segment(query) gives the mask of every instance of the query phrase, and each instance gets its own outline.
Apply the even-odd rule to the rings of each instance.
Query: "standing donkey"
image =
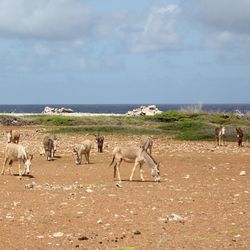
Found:
[[[223,138],[225,134],[225,127],[223,126],[219,126],[221,127],[216,127],[215,130],[215,136],[217,144],[217,146],[221,146],[224,145],[224,138]]]
[[[96,135],[96,139],[98,150],[98,152],[102,153],[103,151],[104,137],[105,136],[100,136],[99,133],[97,137]]]
[[[118,184],[122,183],[121,182],[120,171],[120,166],[122,162],[123,161],[131,163],[135,163],[131,173],[129,181],[133,181],[133,177],[136,167],[140,167],[141,180],[144,181],[143,173],[143,169],[142,168],[144,163],[146,163],[151,169],[151,173],[154,178],[156,182],[160,182],[160,172],[159,163],[156,162],[153,158],[144,148],[136,147],[137,148],[131,147],[120,147],[118,146],[114,148],[112,156],[112,161],[109,166],[114,166],[114,179],[116,176],[116,172],[117,170],[118,180]]]
[[[239,127],[240,128],[236,128],[236,131],[238,139],[238,146],[240,147],[244,146],[242,145],[243,139],[244,134],[241,128]]]
[[[7,132],[7,142],[10,143],[12,142],[18,144],[19,142],[20,137],[20,133],[18,131],[14,131],[13,133],[12,129],[8,131]]]

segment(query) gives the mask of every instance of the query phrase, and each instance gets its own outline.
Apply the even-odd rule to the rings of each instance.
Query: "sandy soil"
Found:
[[[39,155],[39,150],[44,133],[49,132],[40,127],[21,127],[12,129],[21,131],[20,143],[24,145],[34,154],[33,166],[31,176],[24,176],[20,181],[17,176],[5,175],[0,177],[0,249],[124,249],[128,250],[137,249],[149,250],[162,249],[250,249],[250,171],[249,167],[250,151],[248,147],[238,148],[235,143],[228,143],[225,147],[216,148],[212,142],[182,142],[174,141],[164,137],[155,137],[154,141],[153,154],[156,159],[161,162],[161,183],[155,183],[147,166],[144,167],[145,182],[141,182],[137,170],[133,182],[128,181],[132,165],[124,162],[121,167],[121,175],[123,179],[122,188],[116,187],[113,177],[113,169],[109,167],[113,147],[118,144],[137,144],[140,138],[136,136],[106,136],[105,141],[105,153],[98,153],[95,145],[90,158],[91,164],[75,165],[72,156],[72,146],[87,138],[94,140],[93,136],[85,136],[59,135],[59,148],[54,161],[47,162],[44,157]],[[0,127],[0,156],[2,162],[6,142],[5,127]],[[166,217],[174,213],[182,217],[182,221],[166,221]],[[17,166],[15,162],[13,171],[17,174]],[[246,171],[246,175],[240,175],[240,171]]]

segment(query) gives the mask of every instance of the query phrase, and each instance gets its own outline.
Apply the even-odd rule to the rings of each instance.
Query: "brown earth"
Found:
[[[145,182],[141,182],[139,178],[139,171],[136,171],[133,182],[128,181],[132,165],[124,162],[121,167],[121,175],[124,181],[121,188],[116,187],[116,183],[113,179],[113,168],[109,166],[113,147],[118,144],[136,144],[141,137],[135,136],[105,136],[105,153],[98,153],[95,145],[90,158],[91,164],[74,165],[72,150],[73,145],[81,142],[85,138],[89,138],[94,142],[94,136],[59,135],[59,147],[54,161],[47,162],[44,157],[39,155],[39,149],[43,136],[50,131],[37,126],[27,126],[12,129],[21,131],[20,143],[26,146],[28,150],[34,154],[32,171],[30,176],[24,176],[20,181],[17,176],[12,176],[7,173],[0,177],[0,249],[122,249],[126,250],[139,249],[147,250],[164,249],[250,249],[250,171],[249,167],[250,151],[248,147],[238,148],[236,143],[229,143],[225,146],[216,148],[213,142],[184,142],[174,141],[164,137],[154,137],[153,154],[157,160],[161,162],[161,183],[155,183],[147,166],[144,167]],[[3,161],[6,138],[5,131],[7,127],[1,126],[0,131],[0,156]],[[173,221],[163,222],[164,218],[174,213],[183,217],[183,221],[179,222]],[[240,175],[240,171],[247,171],[245,176]],[[17,173],[17,162],[13,169]],[[30,189],[25,186],[33,183]]]

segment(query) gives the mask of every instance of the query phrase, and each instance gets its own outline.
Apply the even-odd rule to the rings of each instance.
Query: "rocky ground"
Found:
[[[0,198],[1,202],[0,211],[0,249],[122,249],[126,250],[139,249],[147,250],[164,249],[249,249],[250,243],[250,170],[249,166],[250,150],[247,145],[239,149],[235,143],[229,143],[225,146],[216,148],[213,142],[184,142],[176,141],[163,137],[154,137],[153,155],[161,164],[161,183],[155,183],[151,176],[149,168],[144,166],[146,182],[139,181],[139,170],[135,174],[133,183],[128,181],[132,165],[124,162],[121,167],[121,175],[123,179],[122,188],[117,187],[113,177],[113,169],[109,167],[113,147],[120,144],[125,145],[139,144],[140,136],[105,136],[105,153],[98,153],[95,145],[91,155],[91,164],[74,165],[72,150],[73,145],[81,142],[85,138],[91,139],[94,144],[94,136],[59,135],[59,147],[54,161],[47,162],[39,153],[42,139],[50,130],[37,126],[12,127],[12,129],[21,131],[20,143],[26,146],[28,150],[34,154],[33,166],[31,176],[25,176],[20,180],[15,176],[8,175],[0,176]],[[3,161],[6,138],[5,132],[9,127],[0,126],[0,156]],[[17,164],[15,163],[13,172],[17,173]]]

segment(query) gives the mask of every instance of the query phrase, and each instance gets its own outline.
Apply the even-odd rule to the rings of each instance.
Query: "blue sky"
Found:
[[[250,1],[246,0],[135,0],[0,0],[0,104],[40,104],[49,103],[54,104],[137,103],[249,103],[250,81]]]

